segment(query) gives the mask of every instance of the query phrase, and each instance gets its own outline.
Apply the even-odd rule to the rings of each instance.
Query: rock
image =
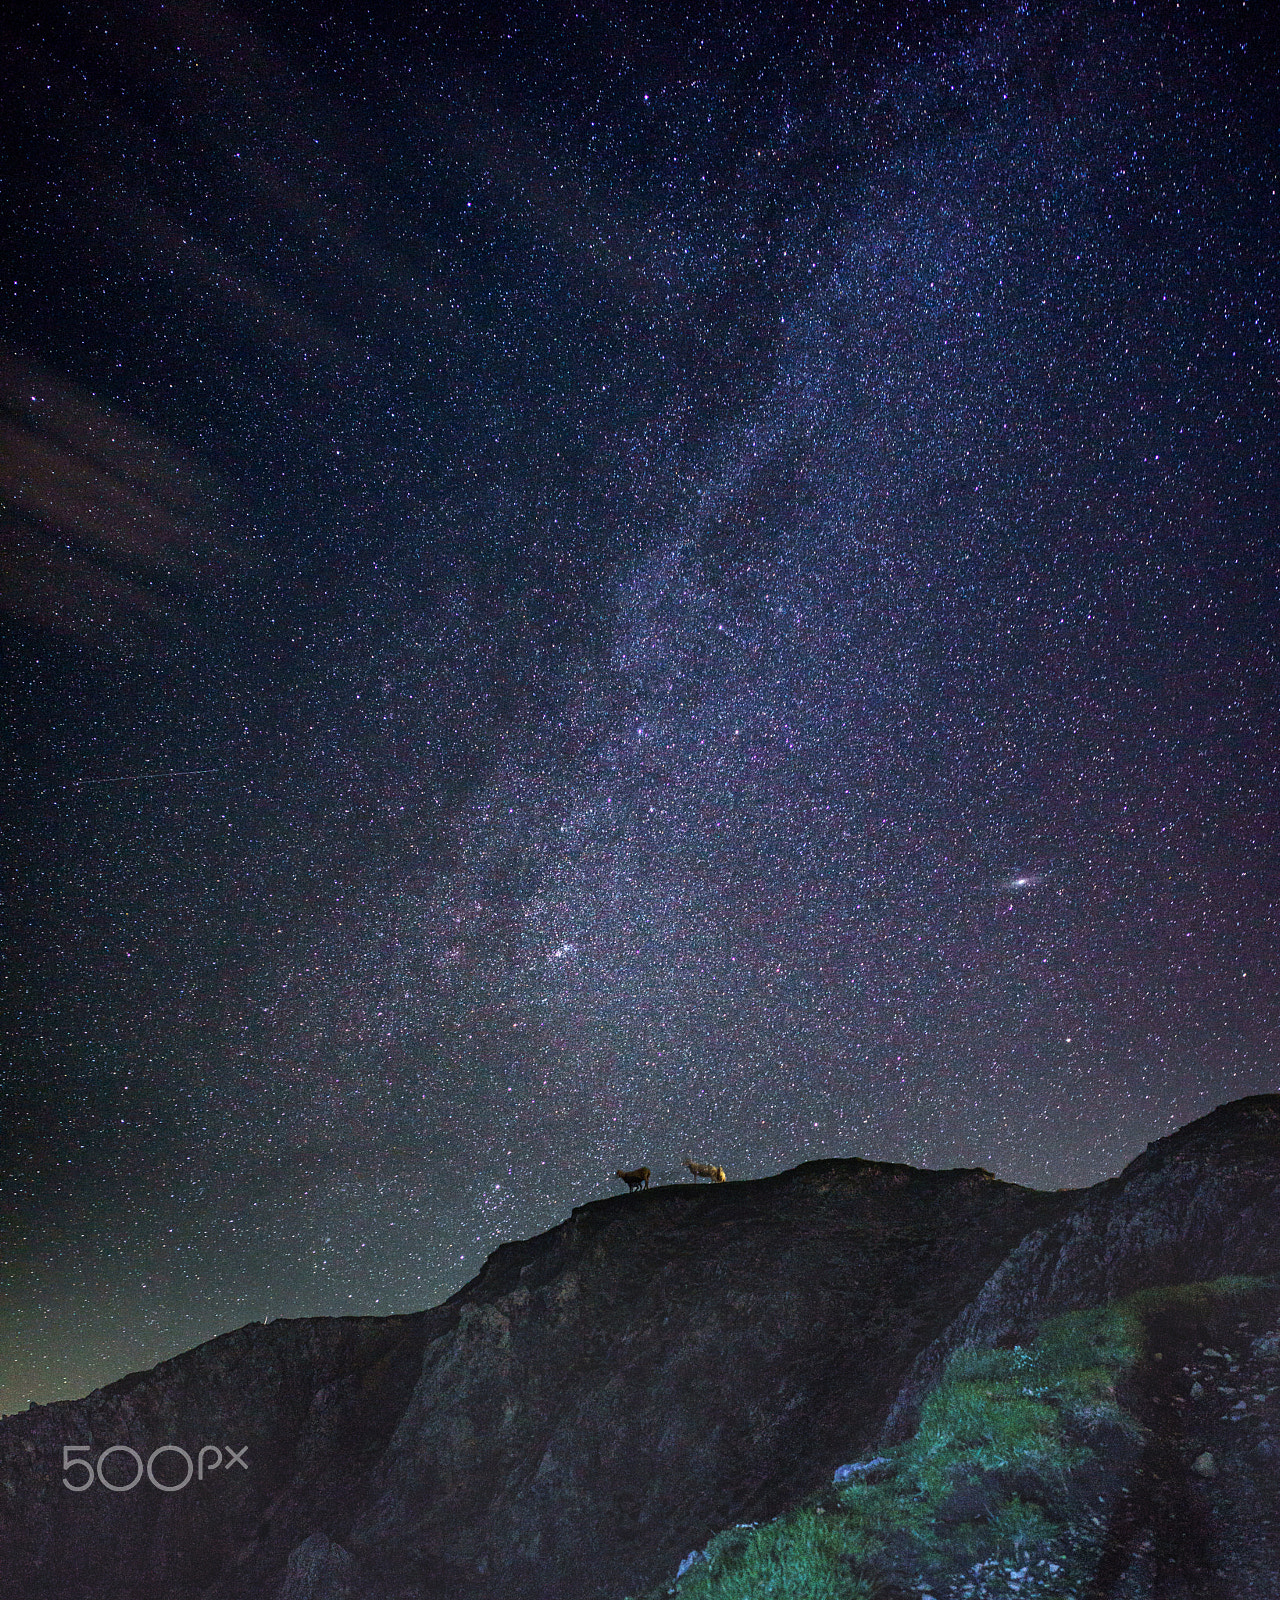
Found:
[[[706,1554],[700,1550],[692,1550],[680,1563],[676,1573],[677,1581],[681,1578],[692,1568],[706,1560]]]
[[[1196,1457],[1190,1469],[1199,1476],[1206,1479],[1212,1479],[1217,1477],[1218,1471],[1213,1454],[1206,1450]]]
[[[1190,1394],[1193,1399],[1197,1399],[1202,1398],[1205,1392],[1203,1384],[1196,1380],[1191,1386]]]
[[[285,1580],[275,1600],[352,1600],[354,1567],[350,1553],[320,1533],[313,1533],[290,1554],[286,1567]]]
[[[855,1481],[870,1483],[880,1482],[891,1475],[895,1465],[890,1457],[878,1456],[866,1461],[851,1463],[838,1467],[833,1474],[833,1484],[842,1485]]]

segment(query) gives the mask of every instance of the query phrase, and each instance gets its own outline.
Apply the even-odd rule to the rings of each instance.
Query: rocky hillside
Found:
[[[890,1437],[909,1426],[917,1406],[951,1352],[963,1345],[990,1346],[1030,1341],[1040,1323],[1057,1313],[1106,1303],[1146,1287],[1186,1283],[1232,1274],[1280,1275],[1280,1096],[1258,1096],[1234,1102],[1154,1143],[1116,1178],[1082,1193],[1068,1214],[1031,1233],[1016,1247],[944,1335],[920,1354],[890,1416]]]
[[[249,1600],[544,1600],[617,1600],[659,1580],[721,1529],[782,1516],[844,1464],[914,1436],[923,1403],[967,1345],[1032,1343],[1047,1319],[1157,1285],[1280,1269],[1280,1095],[1237,1102],[1152,1147],[1118,1178],[1082,1192],[1045,1194],[1001,1183],[982,1171],[930,1172],[855,1160],[812,1163],[774,1178],[700,1188],[681,1184],[592,1203],[540,1238],[500,1248],[470,1285],[435,1311],[395,1319],[313,1319],[251,1326],[79,1400],[0,1420],[0,1596],[5,1600]],[[160,1444],[211,1447],[204,1476],[169,1494],[145,1478],[130,1491],[64,1488],[63,1447],[84,1447],[87,1461],[124,1444],[144,1463]],[[129,1482],[134,1457],[118,1450],[102,1467],[108,1482]],[[162,1484],[182,1478],[183,1457],[172,1451],[152,1463]]]
[[[1110,1304],[1051,1318],[1028,1344],[955,1349],[922,1405],[914,1433],[863,1461],[842,1464],[828,1484],[770,1523],[733,1525],[687,1556],[644,1600],[759,1600],[774,1595],[790,1600],[1171,1600],[1274,1600],[1280,1592],[1280,1281],[1231,1276],[1206,1283],[1140,1291]]]

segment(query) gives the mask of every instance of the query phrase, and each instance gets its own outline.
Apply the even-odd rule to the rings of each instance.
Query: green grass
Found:
[[[954,1354],[922,1407],[917,1433],[902,1445],[878,1452],[893,1464],[886,1481],[825,1488],[768,1526],[728,1529],[709,1541],[703,1562],[649,1590],[644,1600],[675,1594],[682,1600],[873,1600],[895,1582],[943,1595],[980,1566],[984,1593],[1003,1594],[1001,1572],[1029,1572],[1021,1581],[1023,1595],[1050,1594],[1061,1600],[1082,1588],[1098,1546],[1097,1490],[1109,1470],[1115,1483],[1140,1450],[1143,1430],[1117,1399],[1117,1386],[1148,1357],[1153,1324],[1168,1317],[1206,1319],[1228,1301],[1274,1284],[1253,1278],[1223,1278],[1210,1283],[1141,1292],[1115,1304],[1062,1316],[1045,1325],[1032,1345],[1010,1349],[963,1349]]]

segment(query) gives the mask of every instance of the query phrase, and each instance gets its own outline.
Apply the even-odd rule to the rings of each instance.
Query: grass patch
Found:
[[[737,1600],[775,1598],[779,1600],[875,1600],[876,1588],[867,1578],[855,1576],[847,1557],[848,1535],[843,1518],[806,1503],[785,1518],[754,1530],[732,1529],[716,1536],[707,1546],[705,1558],[676,1582],[661,1584],[649,1593],[656,1598],[674,1590],[682,1600],[724,1600],[730,1594]]]
[[[1009,1349],[962,1349],[954,1354],[923,1406],[914,1437],[882,1452],[875,1479],[824,1489],[769,1525],[728,1529],[714,1537],[685,1576],[655,1585],[641,1600],[767,1600],[876,1600],[887,1595],[1036,1595],[1062,1600],[1082,1590],[1096,1561],[1108,1505],[1141,1453],[1145,1433],[1117,1396],[1122,1383],[1149,1357],[1152,1324],[1209,1319],[1224,1303],[1275,1284],[1258,1278],[1223,1278],[1213,1282],[1140,1292],[1120,1302],[1059,1317],[1044,1325],[1031,1345]]]

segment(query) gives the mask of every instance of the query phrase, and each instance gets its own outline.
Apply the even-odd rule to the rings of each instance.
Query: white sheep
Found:
[[[725,1171],[722,1167],[687,1159],[684,1164],[696,1179],[705,1177],[717,1182],[727,1182]]]

